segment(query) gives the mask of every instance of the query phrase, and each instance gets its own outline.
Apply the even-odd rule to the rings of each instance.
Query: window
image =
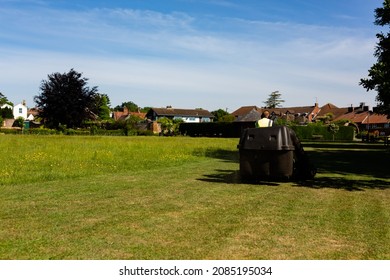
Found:
[[[22,108],[19,108],[19,114],[22,114]]]

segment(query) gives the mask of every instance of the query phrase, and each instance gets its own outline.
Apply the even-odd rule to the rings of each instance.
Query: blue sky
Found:
[[[264,102],[272,91],[278,90],[285,101],[284,107],[313,105],[317,100],[321,106],[329,102],[341,107],[365,102],[371,106],[375,106],[375,92],[367,92],[358,85],[360,78],[366,77],[368,70],[375,61],[373,54],[376,42],[375,34],[381,29],[373,24],[375,8],[382,6],[382,0],[189,0],[131,0],[125,1],[105,0],[85,1],[61,0],[0,0],[0,90],[11,102],[18,103],[25,99],[29,108],[34,106],[33,97],[38,94],[41,81],[47,79],[47,75],[56,72],[64,73],[73,68],[89,79],[89,86],[98,86],[100,92],[109,95],[113,107],[127,101],[132,101],[141,106],[163,107],[169,105],[179,108],[227,109],[231,112],[241,106],[251,105],[264,106]]]

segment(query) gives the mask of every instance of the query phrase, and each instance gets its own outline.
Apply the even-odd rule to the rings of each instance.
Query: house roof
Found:
[[[34,117],[39,115],[39,110],[36,108],[30,108],[29,110],[28,108],[28,112],[29,116],[30,114],[34,116]]]
[[[169,108],[151,108],[158,116],[162,116],[173,117],[177,116],[184,117],[206,117],[213,118],[214,116],[209,111],[202,109],[179,109],[173,108],[167,107]]]
[[[16,105],[15,104],[14,108],[19,108],[20,107],[27,108],[27,107],[25,104],[21,103],[20,103]]]
[[[304,113],[308,113],[310,114],[314,112],[312,111],[315,111],[316,106],[302,106],[298,107],[290,107],[282,108],[266,109],[268,110],[272,113],[273,112],[279,115],[288,113],[292,114],[296,114],[300,113],[300,114]]]
[[[236,119],[240,121],[241,120],[248,117],[254,117],[256,112],[261,115],[261,114],[264,110],[268,110],[271,114],[273,113],[280,116],[281,115],[289,113],[292,114],[305,114],[303,113],[312,114],[317,114],[319,110],[318,104],[313,105],[315,106],[301,106],[297,107],[275,108],[260,108],[256,106],[243,106],[231,113]]]
[[[260,113],[260,114],[262,113],[262,109],[256,106],[243,106],[231,113],[231,115],[232,115],[237,118],[244,116],[248,114],[253,110],[254,110]]]
[[[389,118],[388,120],[387,115],[379,114],[374,113],[374,114],[369,115],[369,117],[364,120],[363,123],[366,124],[380,124],[389,123]]]
[[[389,120],[386,115],[384,115],[373,113],[369,111],[353,111],[341,115],[334,119],[335,121],[344,119],[349,120],[357,124],[380,124],[389,123]]]
[[[241,117],[238,117],[236,121],[243,122],[254,122],[260,119],[262,114],[258,110],[254,109],[253,108],[250,112],[245,115]]]
[[[330,103],[328,103],[320,108],[319,115],[323,116],[329,113],[333,114],[334,118],[334,121],[343,120],[348,120],[357,124],[379,124],[390,123],[386,115],[377,114],[372,112],[367,109],[369,108],[365,106],[355,107],[348,107],[340,108]]]
[[[328,103],[321,107],[318,115],[323,116],[324,116],[330,113],[333,114],[333,115],[335,119],[342,115],[346,114],[349,111],[348,108],[340,108],[330,103]]]
[[[136,112],[129,112],[128,110],[124,111],[126,112],[116,111],[113,112],[114,116],[114,120],[125,120],[129,117],[132,116],[136,116],[142,119],[145,119],[146,117],[146,113]]]

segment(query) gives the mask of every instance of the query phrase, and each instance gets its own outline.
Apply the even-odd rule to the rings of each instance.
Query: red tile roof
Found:
[[[254,110],[260,113],[261,114],[263,110],[263,109],[256,106],[243,106],[231,113],[231,115],[232,115],[236,117],[240,117],[244,116],[248,114],[253,110]]]
[[[344,119],[349,120],[357,124],[380,124],[389,123],[389,120],[386,115],[384,115],[373,113],[369,111],[359,111],[361,112],[352,111],[339,116],[333,120],[335,120],[335,121]]]
[[[123,120],[130,116],[137,116],[141,118],[141,119],[145,119],[146,117],[146,113],[134,112],[129,112],[127,111],[123,112],[119,111],[115,111],[114,114],[114,120],[119,120],[119,119]]]

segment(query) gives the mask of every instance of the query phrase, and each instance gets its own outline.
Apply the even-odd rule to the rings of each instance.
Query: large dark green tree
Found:
[[[40,94],[34,97],[34,100],[40,113],[39,114],[44,121],[46,126],[53,128],[57,128],[61,125],[65,125],[69,128],[73,128],[80,127],[85,120],[91,119],[91,108],[94,108],[94,102],[95,102],[98,89],[95,87],[90,88],[87,83],[88,79],[82,77],[82,74],[77,72],[72,68],[68,73],[55,73],[48,75],[48,79],[41,82],[40,90]],[[92,113],[97,114],[97,112]]]
[[[381,32],[375,35],[379,39],[375,49],[374,55],[377,59],[376,63],[372,65],[368,72],[368,78],[361,79],[360,83],[367,91],[374,90],[377,92],[376,100],[378,104],[378,111],[387,115],[390,116],[390,33],[388,29],[386,33]],[[385,0],[382,7],[375,9],[375,25],[390,27],[390,0]]]

